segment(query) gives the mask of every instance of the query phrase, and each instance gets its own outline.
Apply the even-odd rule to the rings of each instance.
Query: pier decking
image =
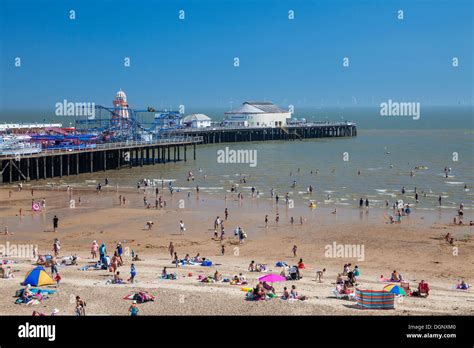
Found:
[[[143,166],[149,164],[173,162],[182,160],[186,161],[188,145],[193,147],[193,159],[196,160],[196,145],[204,140],[199,136],[187,136],[185,137],[173,137],[150,142],[119,142],[104,144],[99,144],[94,148],[71,150],[58,149],[50,150],[44,150],[40,153],[30,154],[0,155],[0,177],[2,183],[12,183],[18,181],[25,181],[36,180],[116,169],[117,170],[123,167]]]
[[[357,136],[357,129],[355,124],[350,122],[323,122],[319,123],[311,123],[295,125],[289,125],[271,128],[269,127],[217,127],[189,129],[180,129],[163,132],[169,136],[184,135],[191,135],[203,137],[203,144],[210,144],[228,142],[263,141],[276,140],[293,140],[315,138],[340,137],[350,137]]]

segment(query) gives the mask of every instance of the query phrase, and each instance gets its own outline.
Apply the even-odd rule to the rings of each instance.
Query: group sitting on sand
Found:
[[[255,261],[252,260],[250,264],[249,265],[248,270],[251,272],[267,272],[268,270],[268,268],[266,264],[256,264]]]

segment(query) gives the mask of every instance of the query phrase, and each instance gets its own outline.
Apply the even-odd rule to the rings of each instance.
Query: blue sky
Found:
[[[281,105],[291,104],[302,107],[373,105],[390,99],[402,101],[419,101],[427,105],[473,105],[473,2],[468,0],[446,1],[354,1],[336,0],[318,1],[178,0],[156,1],[128,0],[26,1],[0,0],[0,110],[51,109],[58,101],[86,101],[109,106],[117,90],[121,88],[127,93],[130,105],[137,108],[152,105],[159,108],[175,108],[181,104],[190,107],[210,107],[229,108],[247,100],[271,100]],[[452,68],[452,57],[459,57],[459,68]],[[349,57],[349,68],[342,67],[343,57]],[[76,20],[69,20],[70,9],[76,11]],[[295,20],[288,20],[288,10],[294,10]],[[404,10],[404,20],[398,20],[396,12]],[[21,57],[21,68],[15,67],[15,57]],[[124,58],[129,56],[131,67],[124,67]],[[185,11],[185,20],[178,19],[180,9]],[[234,57],[240,58],[240,67],[234,67]]]

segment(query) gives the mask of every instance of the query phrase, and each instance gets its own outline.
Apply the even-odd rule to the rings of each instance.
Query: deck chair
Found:
[[[400,285],[407,293],[407,295],[410,291],[411,292],[409,284],[409,282],[405,281],[401,281]]]

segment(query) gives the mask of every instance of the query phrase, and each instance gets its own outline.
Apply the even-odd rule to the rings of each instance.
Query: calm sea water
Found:
[[[424,115],[422,111],[420,120],[381,117],[376,108],[356,109],[313,110],[296,117],[334,120],[342,118],[359,123],[358,136],[353,138],[315,139],[289,142],[283,141],[218,144],[197,146],[197,161],[173,163],[101,173],[85,174],[78,177],[62,178],[62,183],[84,186],[92,186],[108,177],[112,184],[134,188],[141,178],[174,180],[174,186],[182,190],[193,190],[198,184],[203,192],[223,197],[233,184],[237,184],[242,192],[249,192],[253,185],[264,198],[269,198],[271,187],[281,196],[288,192],[296,202],[307,204],[311,198],[323,205],[356,207],[361,197],[368,197],[372,205],[383,207],[387,199],[391,204],[398,199],[414,203],[414,188],[416,187],[420,197],[416,209],[437,209],[439,194],[442,198],[442,209],[456,209],[462,201],[467,209],[474,209],[474,137],[472,108],[436,108]],[[218,163],[216,153],[226,147],[237,149],[257,150],[257,165]],[[192,171],[196,178],[194,182],[187,182],[187,171]],[[311,184],[314,189],[313,197],[309,196],[306,191]],[[447,179],[444,174],[444,167],[452,168]],[[415,166],[426,166],[426,170],[415,170]],[[407,189],[405,195],[400,194],[403,186]],[[247,183],[238,183],[245,176]],[[209,110],[208,114],[212,116],[215,110]],[[415,176],[409,176],[413,169]],[[296,180],[296,187],[291,186]]]

